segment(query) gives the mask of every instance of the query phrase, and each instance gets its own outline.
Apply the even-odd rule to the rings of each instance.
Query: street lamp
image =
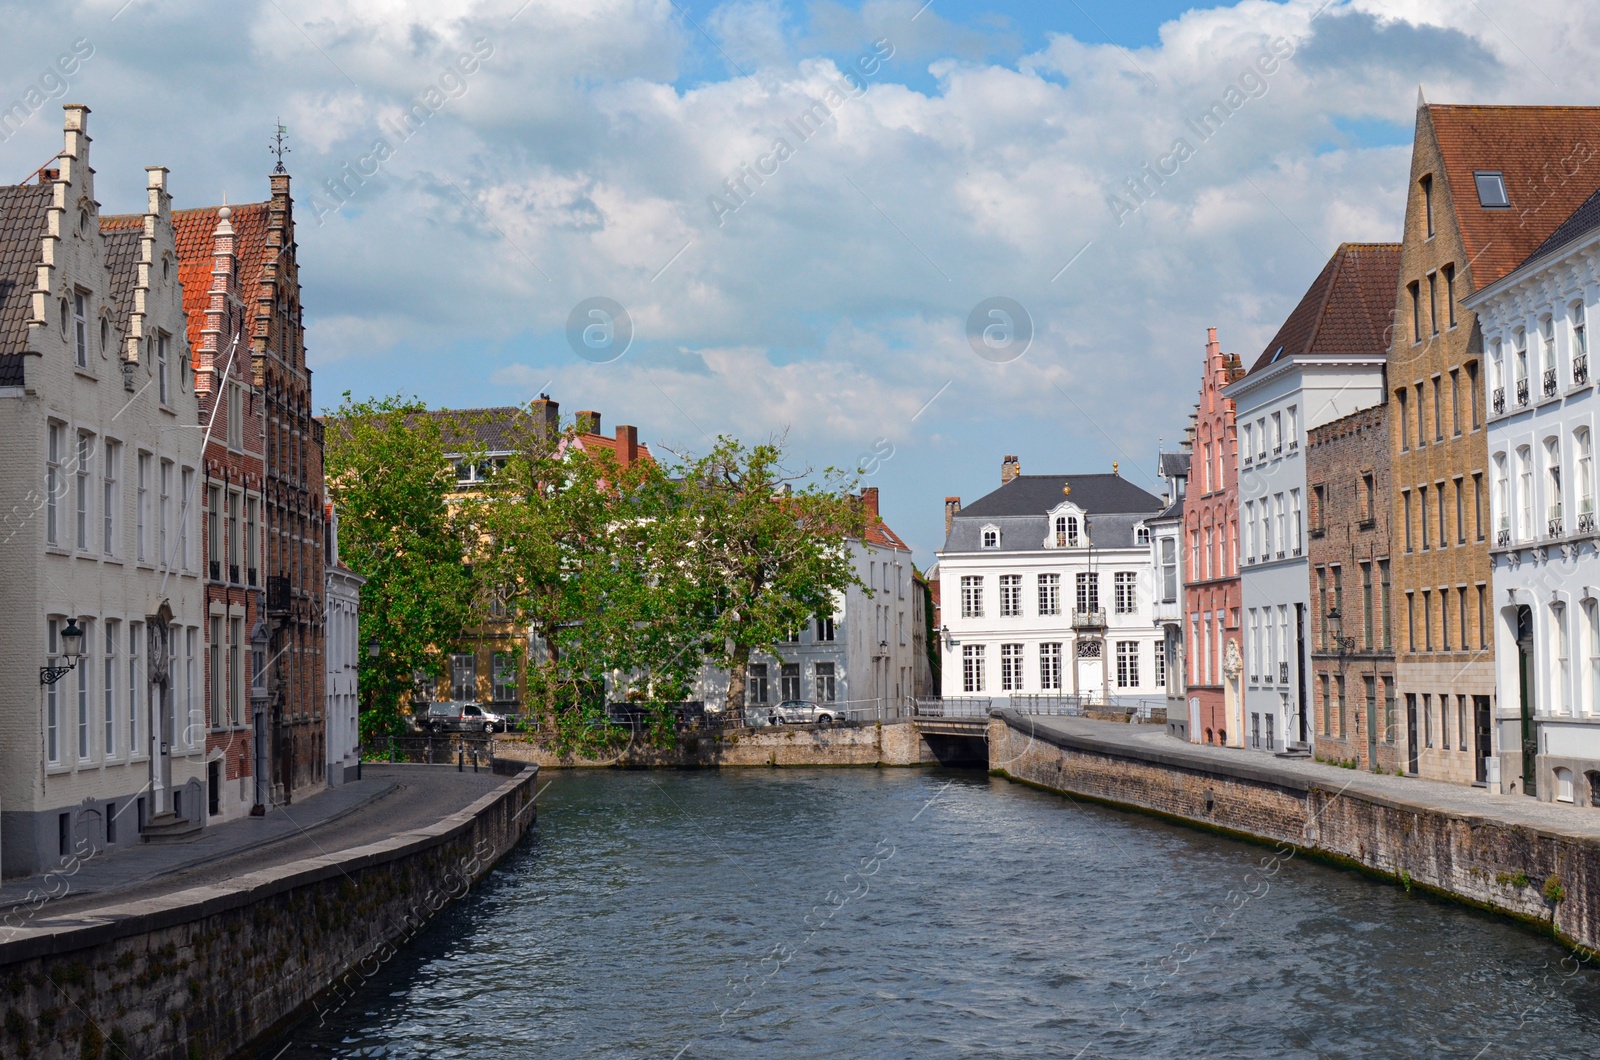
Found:
[[[62,647],[62,655],[66,660],[66,666],[41,666],[40,671],[41,685],[53,685],[74,668],[82,653],[84,634],[74,618],[69,618],[66,625],[59,634]]]
[[[1329,610],[1327,618],[1338,655],[1345,656],[1351,653],[1356,638],[1352,636],[1346,637],[1342,635],[1342,617],[1337,605]]]
[[[379,657],[381,648],[380,641],[374,637],[367,642],[367,653],[369,657],[375,659]]]

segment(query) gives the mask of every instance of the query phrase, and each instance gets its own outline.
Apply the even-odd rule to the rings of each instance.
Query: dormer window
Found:
[[[1502,173],[1498,171],[1474,171],[1474,178],[1477,192],[1481,207],[1493,209],[1498,208],[1509,208],[1509,201]]]
[[[1136,543],[1140,545],[1148,545],[1150,542],[1150,532],[1148,526],[1140,525],[1135,528],[1136,538]]]
[[[981,531],[981,544],[983,549],[994,549],[999,547],[999,530],[995,527],[984,527]]]
[[[1079,547],[1079,518],[1074,515],[1062,515],[1056,517],[1054,521],[1055,547],[1060,548]]]

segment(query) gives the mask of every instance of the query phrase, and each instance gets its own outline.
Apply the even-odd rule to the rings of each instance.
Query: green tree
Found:
[[[720,436],[711,451],[676,468],[672,504],[655,535],[656,568],[662,581],[675,583],[677,600],[693,630],[700,657],[730,673],[724,708],[733,717],[745,702],[748,665],[753,652],[781,655],[780,644],[815,615],[833,613],[838,595],[859,582],[848,542],[865,533],[865,515],[850,478],[829,467],[818,482],[807,472],[792,473],[784,468],[782,440],[747,447],[732,437]]]
[[[476,579],[467,555],[469,538],[451,500],[456,483],[446,452],[443,423],[419,401],[398,396],[356,401],[346,392],[338,409],[325,419],[325,467],[328,495],[339,515],[341,560],[368,580],[361,590],[360,637],[363,645],[375,640],[381,649],[375,659],[362,650],[360,678],[363,694],[361,729],[363,742],[406,731],[405,711],[414,691],[413,675],[419,672],[436,679],[443,674],[447,653],[473,620]]]

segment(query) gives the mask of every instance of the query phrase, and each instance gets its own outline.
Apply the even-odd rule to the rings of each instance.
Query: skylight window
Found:
[[[1502,173],[1497,171],[1475,171],[1474,177],[1480,205],[1485,208],[1509,208],[1509,202]]]

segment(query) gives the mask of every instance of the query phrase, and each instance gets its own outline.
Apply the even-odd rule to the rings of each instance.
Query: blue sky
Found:
[[[953,0],[530,0],[241,0],[76,0],[51,6],[0,2],[9,32],[0,44],[0,96],[18,98],[75,39],[91,40],[95,54],[0,150],[11,179],[22,179],[60,146],[59,102],[89,104],[98,195],[106,211],[140,208],[145,164],[168,165],[178,207],[264,198],[273,122],[289,125],[310,352],[318,398],[402,392],[445,406],[511,404],[548,389],[567,411],[599,409],[607,425],[634,423],[654,446],[703,450],[715,434],[786,438],[797,467],[850,466],[869,453],[887,518],[927,565],[941,540],[944,495],[974,499],[998,485],[1000,458],[1016,453],[1028,473],[1121,470],[1150,489],[1157,442],[1181,437],[1197,384],[1206,327],[1218,326],[1224,348],[1252,359],[1341,240],[1392,240],[1398,230],[1418,83],[1439,102],[1594,103],[1600,10],[1550,1],[1256,0],[1204,7],[1157,3],[978,4]],[[635,325],[632,347],[606,364],[577,356],[565,334],[569,314],[595,297],[620,302]],[[1021,306],[1034,337],[1021,356],[980,356],[968,341],[968,318],[998,297]],[[342,194],[328,189],[369,156],[377,137],[393,139],[391,156]],[[1203,140],[1191,123],[1232,89],[1239,105]],[[403,142],[394,123],[432,90],[436,106]],[[851,89],[843,74],[870,58],[880,40],[894,51]],[[822,116],[815,134],[796,135],[794,120],[809,111]]]

